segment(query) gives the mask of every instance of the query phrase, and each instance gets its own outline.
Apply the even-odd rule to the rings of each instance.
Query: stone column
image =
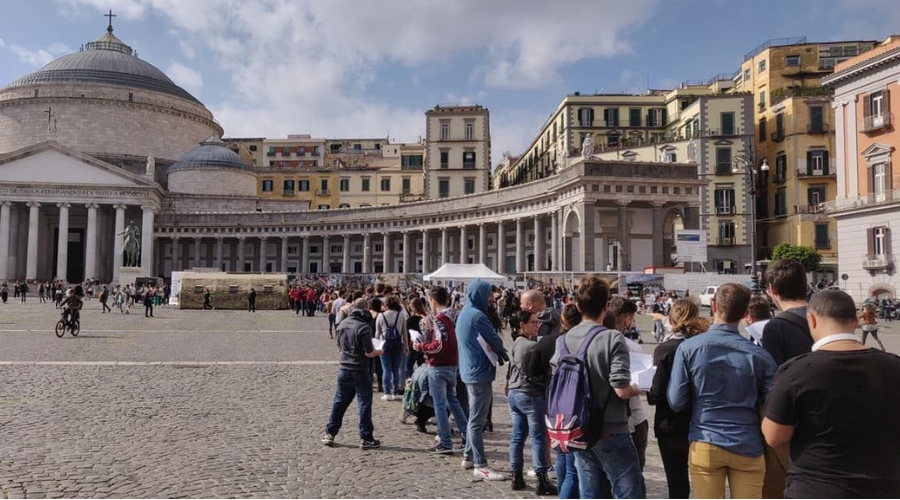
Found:
[[[29,225],[27,246],[26,279],[36,279],[37,270],[38,246],[38,222],[40,203],[36,202],[28,202],[27,205],[30,209],[29,218]]]
[[[10,234],[10,212],[11,202],[3,200],[0,204],[0,279],[4,280],[8,280]]]
[[[68,203],[58,203],[59,211],[58,246],[57,250],[56,277],[67,282],[68,243],[69,221],[69,209],[72,205]],[[118,267],[114,266],[114,280],[118,280]],[[121,251],[120,247],[115,254],[118,255]]]
[[[525,265],[524,246],[525,248],[524,227],[524,221],[520,218],[516,220],[516,252],[515,256],[516,262],[516,273],[522,273],[526,272]]]
[[[543,225],[539,214],[534,217],[534,271],[542,271],[546,270],[545,257],[545,239],[543,233]]]
[[[305,274],[309,273],[309,264],[310,242],[310,237],[305,235],[302,239],[302,244],[301,267],[299,274]]]
[[[477,225],[479,230],[478,243],[478,257],[479,263],[486,265],[487,259],[487,231],[484,222]]]
[[[237,272],[244,272],[245,248],[245,236],[238,236],[238,251],[236,267]]]
[[[499,274],[506,274],[506,235],[504,222],[499,220],[497,230],[497,255],[496,272]]]
[[[467,226],[463,225],[460,228],[460,239],[459,246],[460,250],[459,257],[459,263],[464,264],[468,264],[468,255],[469,251],[468,246],[468,235]]]
[[[224,237],[218,236],[216,239],[216,266],[217,270],[221,270],[223,262],[224,254]]]
[[[617,201],[618,215],[619,243],[619,252],[618,271],[626,271],[629,258],[628,243],[627,210],[628,201]]]
[[[115,210],[114,236],[114,246],[113,281],[118,283],[120,275],[118,270],[125,264],[123,258],[123,250],[125,223],[125,211],[127,206],[122,204],[118,204],[113,206]],[[57,268],[59,269],[63,268],[58,265]],[[59,276],[64,279],[64,275]]]
[[[330,273],[330,239],[328,235],[323,235],[322,242],[322,268],[321,272],[326,273]]]
[[[402,253],[403,273],[410,273],[415,272],[415,252],[412,252],[410,248],[410,236],[409,231],[403,231],[402,238],[403,249]]]
[[[441,229],[441,266],[449,262],[449,238],[448,229],[445,227]]]
[[[279,269],[281,273],[287,273],[288,263],[288,237],[284,235],[281,239],[280,267]]]
[[[202,266],[201,257],[201,237],[194,237],[193,267],[198,268]]]
[[[430,250],[429,237],[428,230],[422,229],[422,273],[427,274],[430,272],[429,268]]]
[[[663,208],[663,202],[652,202],[652,243],[653,247],[652,252],[652,261],[654,266],[666,266],[666,261],[664,250],[664,223],[662,210]]]
[[[551,212],[551,264],[550,269],[553,271],[558,272],[562,270],[560,263],[560,252],[559,250],[560,246],[559,219],[559,215],[557,211]]]
[[[85,265],[85,278],[95,278],[97,273],[96,258],[97,260],[97,210],[100,206],[96,204],[86,204],[86,208],[88,209],[86,234],[85,251],[86,256]]]
[[[264,235],[259,238],[259,266],[258,273],[265,273],[267,239]]]
[[[393,258],[391,246],[390,232],[384,232],[383,235],[383,273],[389,273],[393,272],[392,260]]]
[[[176,236],[172,238],[172,272],[181,271],[180,258],[180,250],[179,237]]]
[[[343,235],[342,270],[343,273],[351,273],[351,239],[350,235]]]
[[[141,266],[147,276],[154,276],[153,264],[154,221],[156,208],[150,207],[143,207],[141,233],[142,237],[141,252]]]
[[[372,258],[371,237],[371,233],[364,233],[363,254],[363,273],[372,273]]]

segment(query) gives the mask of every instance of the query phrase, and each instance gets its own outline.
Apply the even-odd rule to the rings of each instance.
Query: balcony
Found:
[[[441,162],[440,164],[440,168],[443,169],[448,169],[449,167],[449,162]]]
[[[447,191],[439,191],[439,198],[448,198],[449,196],[449,192]]]
[[[794,205],[794,213],[800,215],[809,215],[826,214],[826,204],[824,203],[804,205]]]
[[[824,134],[830,132],[829,127],[827,123],[821,122],[823,123],[809,123],[807,126],[807,134]]]
[[[830,239],[825,238],[827,239],[816,239],[814,242],[814,247],[817,249],[829,249],[831,248],[831,244]]]
[[[729,215],[736,214],[736,207],[732,206],[716,206],[716,214],[719,215]]]
[[[731,162],[722,162],[716,164],[716,168],[715,173],[717,175],[734,175],[733,168]]]
[[[734,246],[735,244],[735,239],[732,237],[719,237],[717,241],[719,247],[720,246]]]
[[[284,189],[282,192],[282,196],[294,196],[295,194],[295,190],[291,189]]]
[[[893,256],[889,253],[884,254],[865,254],[862,264],[863,269],[870,271],[877,271],[889,269],[893,267]]]
[[[472,170],[474,170],[476,167],[476,163],[474,162],[463,162],[463,169]]]
[[[777,142],[783,141],[785,137],[785,134],[783,130],[777,130],[773,132],[772,132],[770,137],[772,141]]]
[[[877,194],[870,194],[862,196],[850,197],[844,199],[834,200],[826,202],[826,212],[830,213],[875,207],[896,203],[900,203],[900,189]]]
[[[320,189],[316,191],[316,195],[319,196],[330,196],[330,190],[328,189]]]
[[[883,112],[875,115],[868,115],[864,116],[863,122],[861,125],[861,132],[868,133],[873,132],[890,127],[891,125],[891,113],[887,112]]]

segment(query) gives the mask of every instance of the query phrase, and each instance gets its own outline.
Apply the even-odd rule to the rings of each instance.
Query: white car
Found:
[[[715,296],[718,286],[707,286],[704,290],[699,296],[701,305],[709,307],[711,304],[711,300],[713,300]]]

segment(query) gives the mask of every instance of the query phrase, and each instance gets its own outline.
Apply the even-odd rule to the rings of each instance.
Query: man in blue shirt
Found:
[[[750,290],[743,285],[731,283],[719,287],[711,307],[715,320],[709,331],[684,341],[676,350],[667,396],[671,409],[677,412],[691,409],[689,465],[695,498],[724,498],[726,477],[732,498],[761,498],[765,470],[763,442],[760,427],[760,408],[768,392],[777,365],[771,355],[739,334],[737,325],[745,315],[751,298]]]

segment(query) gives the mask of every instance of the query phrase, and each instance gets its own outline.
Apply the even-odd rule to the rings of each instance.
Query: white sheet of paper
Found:
[[[373,346],[375,350],[382,350],[383,346],[384,346],[385,342],[384,340],[373,338]]]
[[[420,332],[416,330],[409,330],[409,334],[411,343],[419,343],[424,341],[423,334]]]
[[[645,391],[650,389],[656,368],[653,364],[653,357],[650,355],[640,353],[630,352],[631,372],[631,381],[638,385],[638,388]]]
[[[479,343],[490,361],[494,366],[498,366],[498,357],[496,353],[491,350],[486,342],[480,334],[477,338],[478,343]]]
[[[761,344],[763,333],[764,328],[768,321],[768,320],[764,321],[756,322],[750,325],[745,328],[754,340]]]

